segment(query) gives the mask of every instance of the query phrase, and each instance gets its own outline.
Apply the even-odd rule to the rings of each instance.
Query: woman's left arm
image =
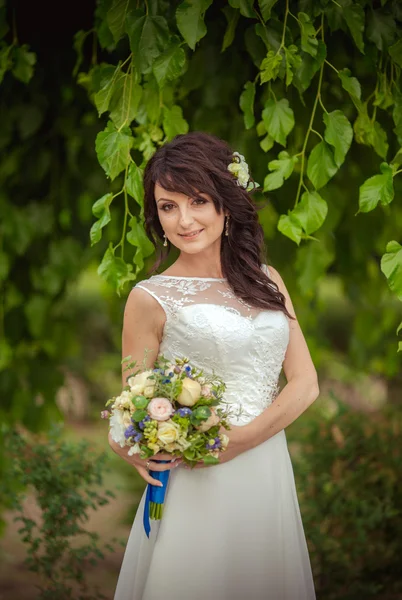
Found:
[[[297,319],[289,320],[289,341],[283,365],[287,383],[273,403],[269,406],[249,424],[242,427],[244,436],[243,443],[246,449],[252,448],[262,443],[295,421],[317,398],[319,394],[319,388],[316,370],[312,361],[308,347]],[[292,316],[296,317],[293,305],[285,285],[280,275],[271,265],[269,269],[271,279],[278,285],[279,289],[285,296],[287,310]]]

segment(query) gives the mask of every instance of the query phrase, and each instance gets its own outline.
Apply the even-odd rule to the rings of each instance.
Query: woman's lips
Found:
[[[192,239],[198,238],[199,234],[204,230],[202,228],[195,233],[190,234],[192,235],[188,235],[178,234],[185,239],[191,240]]]

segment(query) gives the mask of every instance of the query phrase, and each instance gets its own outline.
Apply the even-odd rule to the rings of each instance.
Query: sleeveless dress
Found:
[[[114,600],[315,600],[315,593],[310,563],[297,496],[293,471],[284,429],[267,441],[223,464],[194,470],[185,469],[182,465],[171,471],[165,501],[163,519],[159,522],[151,521],[151,534],[148,540],[143,527],[144,491],[128,541],[115,593]],[[155,275],[135,286],[145,290],[162,306],[167,316],[159,352],[168,358],[187,357],[190,362],[208,372],[214,371],[226,382],[225,401],[242,411],[231,419],[234,425],[246,425],[274,401],[278,390],[278,381],[289,338],[288,318],[281,312],[254,308],[235,296],[225,279]]]

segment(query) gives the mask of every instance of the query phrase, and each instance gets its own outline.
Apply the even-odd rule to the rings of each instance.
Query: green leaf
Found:
[[[224,52],[233,42],[238,21],[240,16],[240,12],[228,5],[221,9],[227,20],[227,27],[224,36],[222,45],[221,52]]]
[[[388,51],[391,57],[393,62],[402,68],[402,38],[400,38],[396,43],[389,47]]]
[[[283,59],[282,54],[278,54],[271,49],[263,60],[260,66],[261,73],[260,74],[260,83],[262,84],[272,80],[276,79],[279,73],[280,66]]]
[[[307,235],[310,235],[320,228],[324,222],[327,215],[328,209],[327,203],[325,201],[315,190],[311,192],[304,192],[300,201],[292,212],[300,224]]]
[[[366,102],[364,103],[355,122],[353,127],[356,141],[365,145],[371,146],[381,158],[385,159],[388,151],[388,143],[386,133],[379,123],[375,120],[374,124],[368,115]]]
[[[258,3],[260,11],[264,21],[268,21],[270,19],[271,15],[271,11],[274,6],[277,2],[279,0],[258,0]]]
[[[98,268],[98,274],[112,286],[119,295],[125,284],[129,281],[135,280],[135,275],[131,272],[133,268],[132,265],[128,264],[121,258],[115,256],[115,250],[111,243],[106,251],[101,263]]]
[[[317,56],[318,45],[318,41],[316,38],[316,31],[313,24],[310,19],[309,15],[303,12],[299,12],[298,15],[299,23],[301,30],[301,47],[303,51],[309,54],[313,57]]]
[[[181,75],[185,64],[185,54],[184,49],[177,44],[174,44],[159,56],[155,61],[153,65],[153,72],[160,88],[163,88],[166,82],[176,79]]]
[[[83,46],[86,39],[92,32],[88,31],[79,30],[74,36],[73,47],[77,55],[76,62],[73,71],[73,77],[75,78],[77,76],[80,67],[83,61]]]
[[[363,37],[365,18],[365,13],[363,7],[356,3],[349,4],[351,5],[343,7],[343,15],[346,22],[354,40],[356,45],[361,52],[364,53],[364,44]]]
[[[161,16],[157,16],[143,15],[142,11],[137,10],[129,12],[125,21],[130,43],[130,48],[133,54],[135,66],[140,73],[149,73],[153,64],[155,59],[164,51],[168,43],[169,37],[169,32],[167,23],[165,18]]]
[[[28,83],[32,77],[34,72],[34,66],[36,62],[36,54],[32,52],[29,52],[29,45],[24,45],[22,46],[14,48],[14,53],[13,57],[14,61],[14,65],[12,70],[13,74],[16,78],[24,83]]]
[[[367,29],[366,33],[368,38],[375,44],[380,51],[386,50],[395,40],[397,29],[394,17],[381,10],[369,10],[367,20]]]
[[[229,0],[229,4],[234,8],[240,10],[241,15],[247,18],[256,18],[256,14],[253,9],[254,0]]]
[[[137,267],[137,273],[143,269],[144,263],[144,257],[150,256],[154,251],[155,249],[152,243],[147,237],[143,223],[139,223],[135,217],[132,217],[129,222],[129,230],[126,237],[128,242],[136,248],[136,252],[134,256],[134,263]]]
[[[325,141],[334,147],[334,157],[336,165],[339,167],[343,164],[345,157],[351,145],[353,137],[353,129],[348,119],[341,110],[336,110],[330,113],[324,113],[323,118],[326,127],[324,135]]]
[[[333,153],[329,146],[325,141],[322,141],[314,147],[309,156],[307,166],[307,175],[316,189],[320,189],[322,187],[334,176],[338,169],[338,167],[335,161]]]
[[[127,191],[130,195],[134,198],[141,208],[141,216],[144,208],[144,197],[143,178],[143,174],[141,169],[132,161],[128,170],[127,178],[125,183]]]
[[[90,232],[91,246],[100,241],[102,234],[102,229],[110,222],[111,218],[110,211],[109,207],[113,199],[113,193],[108,193],[103,196],[95,202],[92,208],[93,215],[98,219],[92,226]]]
[[[288,152],[283,151],[279,153],[277,160],[270,161],[268,165],[269,170],[274,172],[267,175],[264,182],[264,191],[271,191],[280,188],[283,184],[285,179],[288,179],[291,175],[298,160],[297,156],[289,156]]]
[[[268,152],[273,146],[275,142],[273,138],[268,134],[260,141],[260,146],[263,150],[264,152]]]
[[[359,82],[356,78],[351,76],[350,69],[344,68],[337,73],[341,81],[342,86],[349,94],[357,109],[359,110],[362,106],[361,99],[361,87]]]
[[[298,48],[294,45],[292,45],[284,49],[285,54],[286,72],[286,86],[290,85],[293,79],[293,75],[294,71],[298,69],[301,66],[302,60],[301,56],[298,53]]]
[[[12,46],[5,46],[4,48],[0,49],[0,83],[2,82],[5,74],[12,66],[11,54]]]
[[[111,6],[107,12],[106,20],[108,27],[112,34],[115,44],[122,38],[125,31],[125,24],[126,18],[129,12],[132,7],[132,0],[113,0]]]
[[[208,455],[203,457],[203,463],[207,465],[215,465],[220,463],[219,458],[217,458],[213,456]]]
[[[388,281],[389,287],[402,302],[402,247],[397,241],[392,241],[387,244],[386,251],[381,260],[381,269]],[[399,333],[400,328],[399,326],[398,331]]]
[[[109,121],[106,128],[96,136],[96,151],[99,162],[109,177],[113,180],[125,169],[128,163],[129,159],[130,150],[133,144],[133,138],[129,127],[124,127],[121,131],[117,131],[113,123]]]
[[[294,73],[293,85],[302,93],[308,89],[314,76],[321,67],[327,55],[326,46],[321,40],[318,40],[317,53],[315,58],[308,54],[304,55],[300,66]]]
[[[255,121],[254,112],[254,103],[256,90],[255,89],[255,84],[249,80],[245,85],[240,97],[240,107],[244,114],[245,129],[249,129],[254,126]]]
[[[392,168],[386,163],[382,163],[380,168],[382,173],[369,178],[360,186],[359,193],[359,212],[368,212],[374,209],[379,202],[384,205],[389,204],[394,198],[393,175]]]
[[[176,20],[178,29],[190,48],[194,51],[197,42],[205,36],[207,31],[204,21],[205,13],[208,8],[212,4],[212,0],[186,0],[178,6],[176,13]]]
[[[296,217],[291,213],[287,215],[281,215],[278,222],[278,229],[282,234],[286,236],[299,245],[301,239],[302,233],[302,229],[300,224]]]
[[[266,102],[262,115],[263,120],[268,134],[277,142],[286,147],[286,138],[287,136],[293,128],[295,123],[293,110],[289,107],[289,103],[287,99],[282,99],[277,102],[271,98]]]
[[[116,67],[111,65],[105,64],[100,65],[97,75],[99,79],[99,89],[94,96],[94,100],[99,116],[100,116],[109,109],[110,102],[114,91],[118,84],[119,79],[123,78],[124,74],[120,69],[120,62]]]
[[[393,130],[396,134],[399,145],[402,146],[402,93],[397,89],[395,89],[394,94],[394,105],[392,115],[393,120],[395,125],[395,129]]]
[[[45,296],[34,293],[24,305],[24,311],[27,318],[29,331],[34,338],[39,338],[43,335],[48,322],[51,299]]]
[[[315,292],[317,288],[317,282],[326,272],[328,268],[335,259],[335,253],[327,248],[327,246],[321,239],[318,243],[309,243],[300,248],[297,253],[296,266],[298,274],[297,280],[299,288],[303,294]]]
[[[183,118],[182,109],[179,105],[174,105],[171,109],[165,108],[163,110],[163,127],[168,140],[170,140],[179,134],[183,134],[188,132],[189,128],[187,121]]]
[[[114,87],[113,94],[109,107],[111,119],[117,128],[120,129],[125,125],[130,125],[133,120],[137,115],[142,94],[142,89],[140,85],[135,82],[135,77],[132,72],[130,72],[118,78]]]

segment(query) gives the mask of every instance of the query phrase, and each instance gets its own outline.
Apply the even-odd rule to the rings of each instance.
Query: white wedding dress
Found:
[[[297,497],[293,472],[284,429],[270,439],[226,463],[201,469],[189,470],[181,466],[171,471],[162,522],[151,521],[151,534],[148,540],[143,527],[144,492],[128,541],[114,600],[314,600],[315,594],[309,557]],[[160,352],[168,358],[187,357],[191,363],[210,372],[214,370],[226,383],[225,400],[235,408],[241,406],[241,414],[232,419],[234,425],[246,425],[273,402],[289,338],[288,318],[281,312],[254,308],[235,296],[225,279],[156,275],[136,285],[148,292],[165,310],[166,318]]]

